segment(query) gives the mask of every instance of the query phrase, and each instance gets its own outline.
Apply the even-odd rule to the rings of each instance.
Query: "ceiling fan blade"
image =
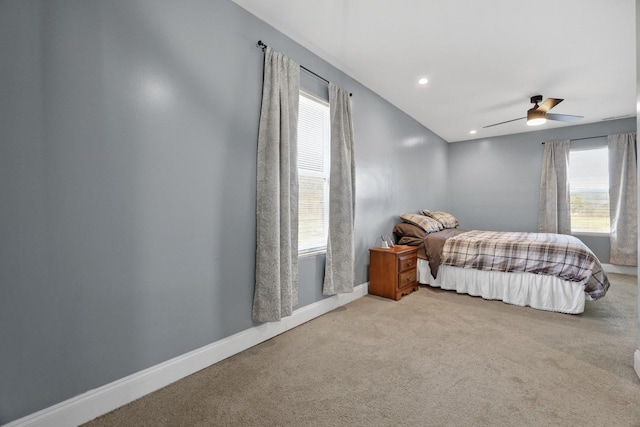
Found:
[[[518,118],[506,121],[493,124],[486,126],[482,127],[484,128],[487,128],[503,124],[519,120],[526,119],[526,117],[520,117],[522,118]]]
[[[572,123],[577,122],[584,118],[584,116],[583,116],[560,114],[547,113],[545,117],[549,120],[552,120]]]
[[[547,112],[564,100],[565,99],[547,98],[542,104],[541,103],[537,109],[537,110]]]

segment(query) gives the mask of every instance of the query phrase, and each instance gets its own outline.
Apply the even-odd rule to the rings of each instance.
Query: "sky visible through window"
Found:
[[[570,155],[570,179],[572,191],[583,191],[587,190],[593,192],[608,191],[609,187],[608,168],[608,149],[604,146],[603,148],[577,151],[572,151]]]

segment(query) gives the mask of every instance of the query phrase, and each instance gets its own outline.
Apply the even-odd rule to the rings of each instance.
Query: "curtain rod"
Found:
[[[580,138],[570,139],[570,141],[574,141],[583,140],[599,138],[607,137],[609,135],[599,135],[601,136],[596,136],[586,137]],[[544,143],[546,142],[542,142],[542,145],[546,144]]]
[[[330,82],[325,78],[316,73],[302,65],[300,65],[300,67],[317,78],[329,84]],[[257,47],[259,47],[264,52],[266,49],[267,45],[265,44],[260,40],[257,43]],[[349,93],[350,98],[352,95],[352,93]]]

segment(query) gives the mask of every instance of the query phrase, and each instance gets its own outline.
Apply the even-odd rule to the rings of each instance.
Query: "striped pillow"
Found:
[[[456,228],[459,224],[458,220],[451,214],[446,212],[440,211],[432,211],[425,209],[421,212],[426,216],[432,218],[437,221],[441,224],[443,228],[447,229],[452,228]]]
[[[426,233],[430,233],[439,231],[442,229],[442,225],[437,221],[427,216],[416,214],[404,214],[400,216],[401,220],[403,221],[417,226],[424,230]]]

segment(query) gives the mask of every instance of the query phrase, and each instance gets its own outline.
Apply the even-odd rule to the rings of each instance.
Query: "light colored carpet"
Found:
[[[587,303],[583,315],[551,313],[425,287],[397,302],[372,296],[365,297],[219,363],[97,419],[87,426],[470,426],[640,426],[640,382],[632,366],[637,334],[637,277],[611,274],[612,287],[604,299]]]

